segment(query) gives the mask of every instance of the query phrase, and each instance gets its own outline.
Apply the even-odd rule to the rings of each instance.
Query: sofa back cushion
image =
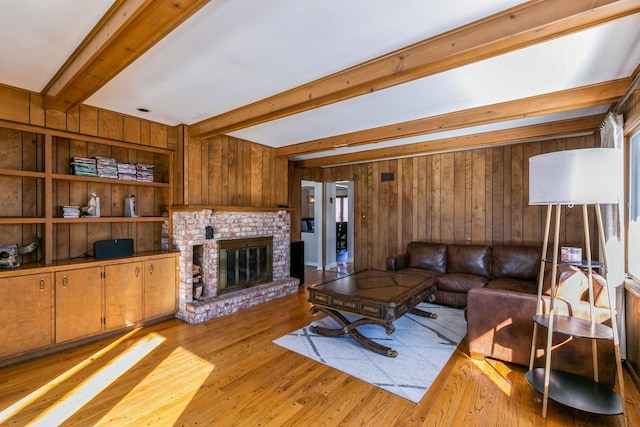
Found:
[[[408,258],[408,268],[419,268],[426,269],[441,273],[445,273],[446,269],[446,245],[441,244],[422,242],[412,242],[408,244],[407,252]]]
[[[447,245],[446,256],[446,273],[456,273],[469,274],[490,277],[490,273],[491,251],[489,246],[479,245]]]
[[[540,264],[541,249],[536,247],[524,246],[494,246],[492,249],[492,277],[497,278],[510,278],[528,280],[535,280],[538,275]]]

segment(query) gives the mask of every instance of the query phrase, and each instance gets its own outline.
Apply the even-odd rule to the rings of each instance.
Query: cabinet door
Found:
[[[144,262],[144,318],[148,319],[156,317],[175,313],[176,309],[176,270],[175,257],[172,256],[167,258],[150,260]]]
[[[118,328],[131,327],[142,320],[143,266],[141,262],[133,262],[123,264],[111,265],[105,266],[105,324],[107,330]]]
[[[55,298],[56,318],[56,342],[62,342],[95,334],[100,332],[102,328],[102,293],[101,266],[82,269],[56,272],[55,277],[56,294]]]
[[[52,344],[52,284],[51,273],[46,273],[0,279],[0,301],[2,301],[2,309],[0,309],[0,358],[43,347]]]

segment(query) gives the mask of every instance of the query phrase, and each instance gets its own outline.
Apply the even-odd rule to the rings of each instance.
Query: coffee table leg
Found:
[[[375,324],[383,327],[389,336],[395,331],[395,327],[390,323],[386,323],[378,321],[372,319],[362,318],[352,322],[340,313],[334,310],[316,306],[312,306],[311,311],[312,313],[320,311],[325,313],[335,320],[341,327],[339,328],[327,328],[320,326],[313,326],[309,329],[314,333],[325,336],[337,336],[347,334],[362,346],[376,353],[389,357],[396,357],[398,352],[388,347],[384,346],[362,335],[356,328],[366,324]]]

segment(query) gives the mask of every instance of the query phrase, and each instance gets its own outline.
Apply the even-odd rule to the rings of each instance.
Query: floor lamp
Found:
[[[577,408],[598,413],[623,414],[624,390],[617,326],[611,290],[608,292],[611,321],[611,328],[598,324],[593,313],[594,297],[592,278],[592,268],[600,268],[603,276],[607,278],[607,259],[605,239],[599,204],[618,204],[623,183],[621,150],[609,148],[592,148],[553,152],[531,157],[529,161],[529,205],[547,205],[547,212],[538,286],[538,302],[534,325],[528,380],[543,396],[542,417],[546,418],[548,398],[567,404],[577,403]],[[594,382],[598,382],[596,339],[611,339],[614,346],[617,379],[621,396],[613,395],[611,408],[595,408],[597,402],[586,397],[582,401],[573,397],[564,401],[563,393],[567,392],[569,385],[565,383],[551,371],[552,338],[555,331],[566,335],[592,338],[592,346],[594,369]],[[589,286],[590,320],[577,319],[558,315],[555,300],[557,273],[559,246],[560,213],[563,206],[583,205],[585,259],[568,263],[587,269]],[[602,257],[602,263],[592,260],[587,205],[594,205]],[[537,333],[539,324],[547,328],[544,373],[542,377],[540,368],[534,369]],[[551,291],[548,314],[544,314],[544,306],[542,295],[546,263],[551,265]],[[553,251],[549,259],[547,253],[553,208],[555,208]],[[563,390],[556,390],[564,384],[568,387]],[[550,391],[550,380],[553,376],[553,386]]]

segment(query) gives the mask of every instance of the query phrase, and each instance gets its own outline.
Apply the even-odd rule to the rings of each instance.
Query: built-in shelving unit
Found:
[[[166,218],[161,211],[161,206],[171,206],[172,172],[171,168],[173,152],[166,149],[55,130],[3,121],[0,128],[0,144],[3,154],[0,164],[0,184],[4,189],[4,195],[0,195],[0,245],[26,245],[38,238],[40,246],[34,254],[24,255],[20,261],[50,264],[57,260],[92,255],[93,241],[114,238],[133,238],[136,251],[152,251],[161,249],[161,227]],[[70,173],[70,159],[74,157],[90,157],[94,156],[111,157],[122,163],[141,163],[155,165],[154,182],[111,179],[99,177],[76,176]],[[90,192],[96,192],[101,202],[99,217],[63,218],[60,212],[61,206],[69,205],[86,206]],[[139,217],[124,217],[124,200],[131,195],[136,196]]]

